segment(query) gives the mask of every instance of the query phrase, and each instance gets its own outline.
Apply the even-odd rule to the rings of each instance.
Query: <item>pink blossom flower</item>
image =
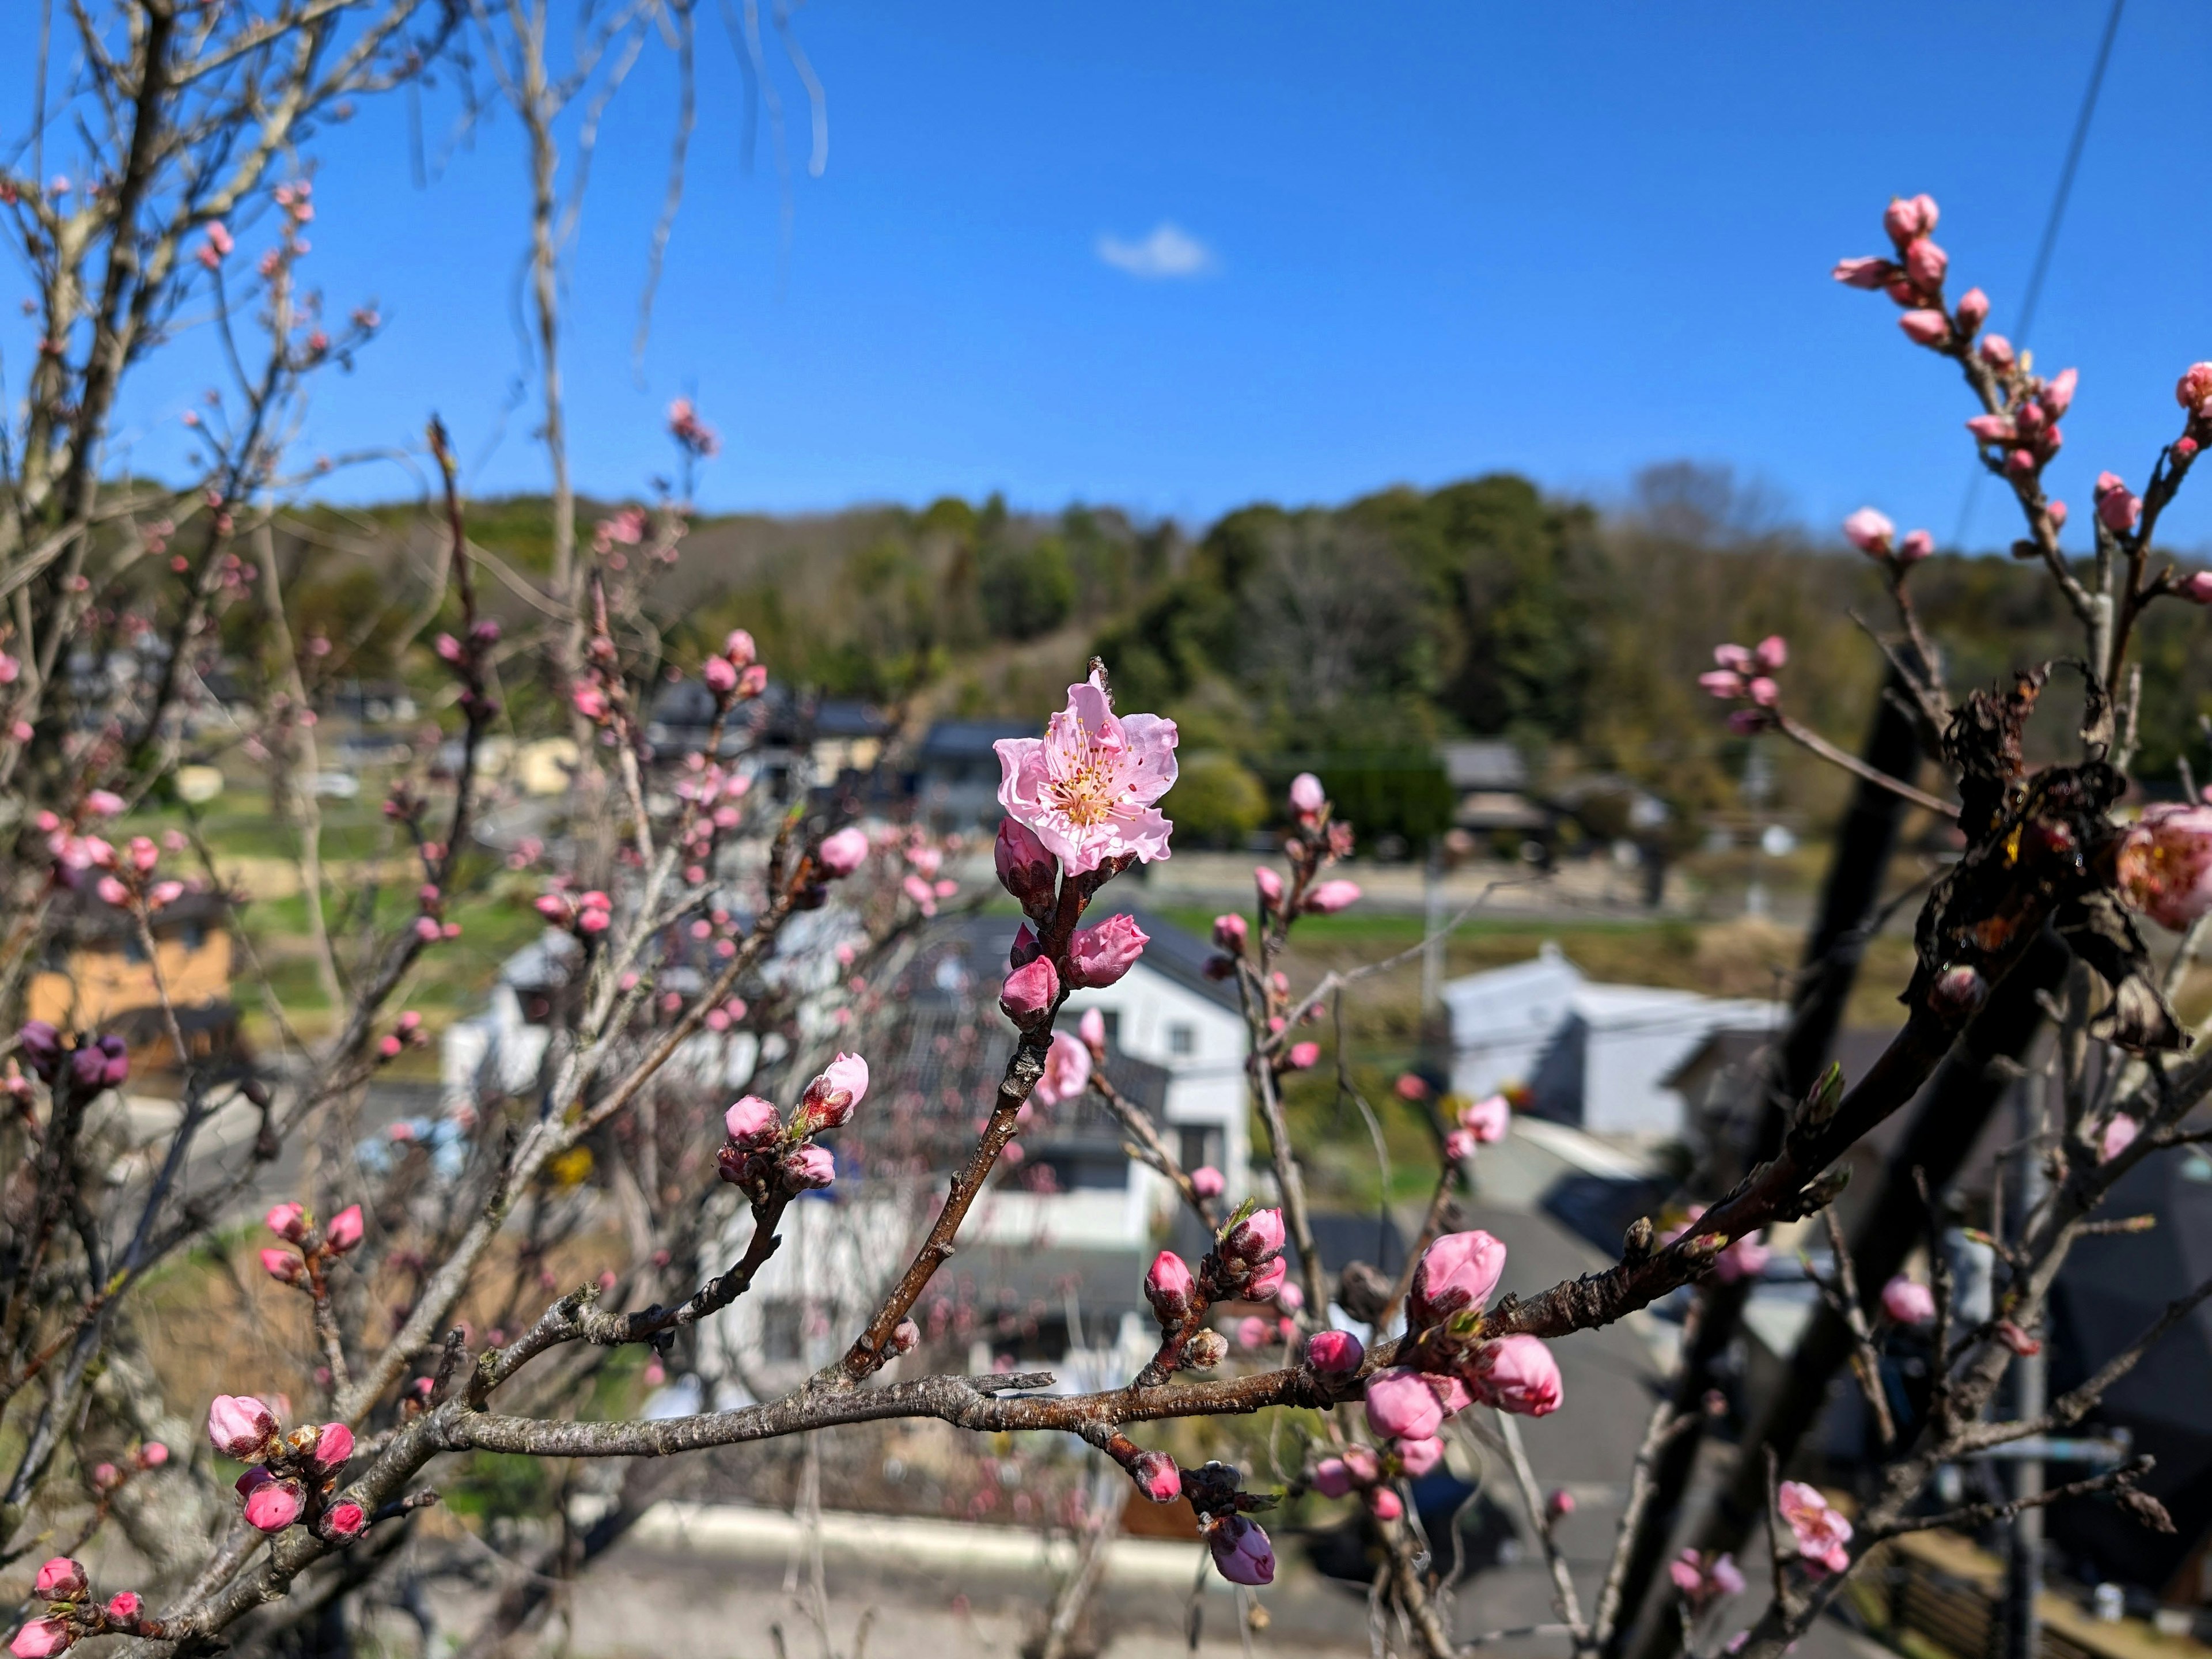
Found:
[[[1392,1449],[1399,1458],[1402,1470],[1408,1476],[1417,1479],[1432,1470],[1443,1460],[1443,1448],[1441,1438],[1431,1437],[1425,1438],[1396,1441]]]
[[[1172,1250],[1163,1250],[1158,1255],[1146,1276],[1144,1287],[1146,1298],[1164,1327],[1179,1327],[1190,1311],[1196,1282],[1188,1265]]]
[[[283,1202],[274,1206],[267,1213],[264,1219],[269,1229],[288,1241],[296,1243],[304,1237],[307,1231],[305,1206],[298,1202]]]
[[[2179,933],[2212,908],[2212,805],[2164,804],[2150,807],[2124,837],[2117,859],[2118,888],[2124,901],[2170,931]]]
[[[48,1601],[72,1601],[82,1600],[89,1591],[85,1571],[80,1563],[67,1557],[58,1556],[46,1560],[40,1568],[35,1583],[37,1595]]]
[[[1850,1565],[1846,1546],[1853,1533],[1850,1522],[1831,1505],[1821,1492],[1806,1483],[1785,1480],[1777,1489],[1777,1510],[1792,1533],[1799,1553],[1809,1563],[1826,1571],[1842,1572]]]
[[[848,826],[824,838],[817,850],[817,861],[825,873],[836,878],[848,876],[860,866],[868,851],[868,840],[864,831],[854,826]]]
[[[848,1121],[859,1102],[866,1096],[869,1085],[869,1071],[865,1059],[840,1051],[823,1072],[810,1082],[800,1103],[799,1132],[804,1134],[838,1127]]]
[[[277,1432],[277,1420],[261,1400],[250,1396],[216,1395],[211,1403],[207,1424],[211,1442],[216,1449],[229,1456],[242,1460],[259,1456],[271,1437]]]
[[[1225,1189],[1225,1179],[1221,1171],[1211,1165],[1202,1165],[1188,1173],[1193,1191],[1201,1199],[1209,1200],[1219,1197]]]
[[[833,1183],[835,1177],[834,1157],[827,1148],[809,1143],[795,1149],[785,1158],[783,1166],[786,1177],[790,1185],[798,1189],[826,1188]]]
[[[724,657],[716,656],[707,658],[702,665],[702,678],[709,689],[719,696],[726,697],[735,691],[738,681],[739,671]]]
[[[1066,709],[1051,717],[1044,738],[1005,738],[994,744],[1003,766],[1000,800],[1009,814],[1025,823],[1073,872],[1089,872],[1108,860],[1133,856],[1144,863],[1167,858],[1171,824],[1154,806],[1176,780],[1175,722],[1149,714],[1115,716],[1104,688],[1096,679],[1069,687]]]
[[[764,1142],[778,1137],[781,1128],[780,1115],[775,1106],[763,1098],[750,1095],[738,1099],[725,1113],[726,1130],[731,1139],[742,1146]]]
[[[1263,911],[1279,906],[1285,888],[1280,876],[1271,866],[1255,866],[1254,878],[1256,891]]]
[[[1930,294],[1941,289],[1948,268],[1948,256],[1942,248],[1925,237],[1920,237],[1909,243],[1903,251],[1903,263],[1908,277],[1920,289]]]
[[[1089,1085],[1093,1064],[1090,1049],[1080,1039],[1062,1030],[1055,1033],[1047,1052],[1043,1072],[1032,1093],[1032,1099],[1047,1106],[1079,1097]]]
[[[338,1538],[349,1539],[358,1535],[367,1525],[367,1512],[361,1504],[349,1501],[343,1501],[332,1505],[325,1513],[325,1522],[329,1534]]]
[[[1179,1467],[1170,1455],[1156,1450],[1139,1453],[1130,1467],[1130,1472],[1139,1489],[1149,1500],[1157,1504],[1170,1504],[1181,1495],[1182,1485]]]
[[[909,1317],[900,1321],[894,1328],[891,1346],[896,1353],[902,1356],[911,1352],[919,1346],[921,1340],[920,1326]]]
[[[1872,290],[1881,289],[1898,276],[1899,268],[1890,261],[1875,257],[1867,256],[1844,258],[1832,270],[1832,280],[1856,289]]]
[[[1217,1570],[1230,1583],[1249,1586],[1262,1586],[1272,1583],[1276,1567],[1270,1540],[1263,1528],[1241,1515],[1231,1514],[1215,1522],[1207,1539]]]
[[[1304,902],[1307,911],[1317,914],[1330,914],[1349,907],[1361,896],[1361,890],[1356,883],[1347,880],[1337,879],[1321,883],[1308,892]]]
[[[1095,927],[1076,930],[1067,946],[1070,982],[1073,986],[1097,988],[1116,983],[1139,958],[1149,939],[1132,916],[1123,914],[1110,915]]]
[[[1540,1417],[1558,1409],[1563,1401],[1563,1386],[1559,1369],[1547,1344],[1531,1335],[1510,1335],[1482,1345],[1467,1380],[1472,1395],[1483,1402],[1508,1412]]]
[[[1444,1419],[1443,1406],[1437,1392],[1421,1373],[1402,1366],[1377,1371],[1367,1382],[1364,1404],[1365,1418],[1371,1431],[1382,1439],[1420,1439],[1434,1436]]]
[[[1477,1230],[1443,1235],[1431,1243],[1416,1267],[1410,1286],[1408,1310],[1414,1325],[1434,1325],[1461,1312],[1481,1310],[1495,1291],[1508,1255],[1504,1244],[1487,1232]]]
[[[1016,817],[1002,819],[994,841],[994,861],[997,875],[1003,886],[1033,915],[1042,915],[1054,902],[1056,865],[1053,855],[1036,833]]]
[[[1249,933],[1247,923],[1242,915],[1235,913],[1227,913],[1216,916],[1212,925],[1212,939],[1217,946],[1234,953],[1242,953],[1246,947]]]
[[[1504,1139],[1509,1130],[1511,1116],[1510,1104],[1503,1094],[1492,1094],[1462,1109],[1459,1123],[1480,1144],[1494,1144]]]
[[[1884,228],[1894,242],[1902,249],[1916,239],[1930,234],[1938,222],[1939,210],[1932,198],[1923,193],[1909,198],[1893,198],[1884,214]]]
[[[1315,1333],[1307,1342],[1304,1358],[1317,1372],[1334,1376],[1351,1375],[1364,1363],[1364,1349],[1358,1338],[1349,1333],[1331,1328]]]
[[[1759,641],[1753,650],[1753,666],[1763,672],[1771,673],[1785,665],[1788,659],[1787,641],[1780,635],[1770,635]]]
[[[1864,507],[1852,513],[1842,522],[1844,533],[1855,547],[1871,556],[1884,556],[1889,553],[1894,532],[1894,524],[1887,517],[1871,507]]]
[[[1326,793],[1318,778],[1311,772],[1302,772],[1296,776],[1290,786],[1289,799],[1291,807],[1302,818],[1309,821],[1318,814],[1326,804]]]
[[[123,1591],[111,1597],[106,1607],[106,1616],[112,1621],[127,1626],[133,1624],[139,1619],[143,1610],[143,1598],[135,1592]]]
[[[1233,1263],[1240,1262],[1250,1266],[1260,1264],[1281,1253],[1287,1237],[1281,1210],[1271,1207],[1254,1210],[1228,1231],[1222,1246],[1224,1256]]]
[[[1018,1026],[1030,1021],[1056,1003],[1060,992],[1059,976],[1050,959],[1041,956],[1011,972],[1004,982],[999,1006]]]
[[[1943,343],[1949,337],[1950,325],[1943,312],[1935,309],[1914,309],[1905,313],[1899,319],[1900,328],[1914,343],[1930,347]]]
[[[246,1496],[244,1513],[248,1524],[267,1534],[279,1533],[298,1520],[303,1504],[302,1493],[295,1481],[271,1480],[258,1486]]]
[[[2000,414],[1984,414],[1970,419],[1965,423],[1967,430],[1983,442],[2003,445],[2012,443],[2018,436],[2017,428],[2011,417]]]
[[[118,816],[125,808],[122,797],[113,792],[104,789],[94,789],[86,795],[83,806],[89,814],[103,817]]]
[[[365,1230],[362,1206],[355,1203],[331,1218],[325,1231],[326,1247],[333,1252],[343,1253],[350,1250],[361,1243]]]
[[[1717,699],[1726,701],[1738,699],[1746,694],[1747,682],[1742,676],[1731,671],[1717,669],[1702,673],[1697,678],[1698,685]]]
[[[17,1659],[49,1659],[68,1649],[76,1640],[76,1632],[65,1620],[53,1617],[45,1617],[26,1623],[10,1641],[9,1650]]]
[[[1890,1279],[1881,1291],[1881,1302],[1884,1312],[1893,1322],[1901,1325],[1919,1325],[1934,1318],[1936,1304],[1932,1289],[1901,1274]]]
[[[1976,286],[1969,289],[1960,300],[1956,307],[1955,313],[1960,327],[1970,335],[1979,331],[1990,309],[1990,301],[1984,290]]]
[[[2136,1140],[2141,1131],[2141,1124],[2136,1119],[2124,1113],[2116,1113],[2107,1122],[2100,1139],[2100,1161],[2109,1161],[2117,1157]]]
[[[2115,474],[2106,472],[2100,475],[2095,485],[2095,503],[2097,517],[2105,526],[2117,533],[2124,533],[2134,528],[2140,516],[2142,502]]]

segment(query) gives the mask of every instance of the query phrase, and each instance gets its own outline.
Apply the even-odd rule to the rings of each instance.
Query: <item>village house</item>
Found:
[[[176,1046],[162,1007],[165,994],[190,1056],[196,1062],[227,1056],[237,1048],[239,1012],[232,1000],[233,943],[227,902],[217,895],[189,892],[149,917],[152,954],[131,913],[101,901],[88,885],[58,896],[44,955],[29,976],[25,1000],[27,1017],[65,1030],[121,1036],[130,1047],[133,1077],[139,1079],[178,1070]]]

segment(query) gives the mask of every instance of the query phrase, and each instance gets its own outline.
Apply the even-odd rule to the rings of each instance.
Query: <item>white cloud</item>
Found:
[[[1214,254],[1206,245],[1171,222],[1164,221],[1140,240],[1127,241],[1109,234],[1101,235],[1096,245],[1097,257],[1110,266],[1142,279],[1182,279],[1211,275],[1218,266]]]

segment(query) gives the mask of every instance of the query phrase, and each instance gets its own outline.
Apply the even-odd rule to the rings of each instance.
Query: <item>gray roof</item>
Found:
[[[1529,781],[1526,763],[1516,746],[1504,740],[1470,740],[1443,744],[1439,750],[1449,782],[1455,789],[1467,790],[1517,791],[1526,787]]]

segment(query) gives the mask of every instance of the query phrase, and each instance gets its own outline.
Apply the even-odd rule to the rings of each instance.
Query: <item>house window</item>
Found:
[[[1220,1128],[1195,1125],[1185,1125],[1178,1130],[1178,1159],[1185,1171],[1209,1166],[1220,1169],[1223,1155],[1223,1135]]]
[[[1169,1024],[1167,1030],[1168,1047],[1171,1054],[1179,1056],[1188,1056],[1196,1054],[1196,1034],[1194,1027],[1187,1023],[1176,1022]]]
[[[770,1362],[798,1362],[804,1358],[802,1329],[802,1307],[795,1298],[776,1298],[765,1301],[761,1307],[761,1358]]]

